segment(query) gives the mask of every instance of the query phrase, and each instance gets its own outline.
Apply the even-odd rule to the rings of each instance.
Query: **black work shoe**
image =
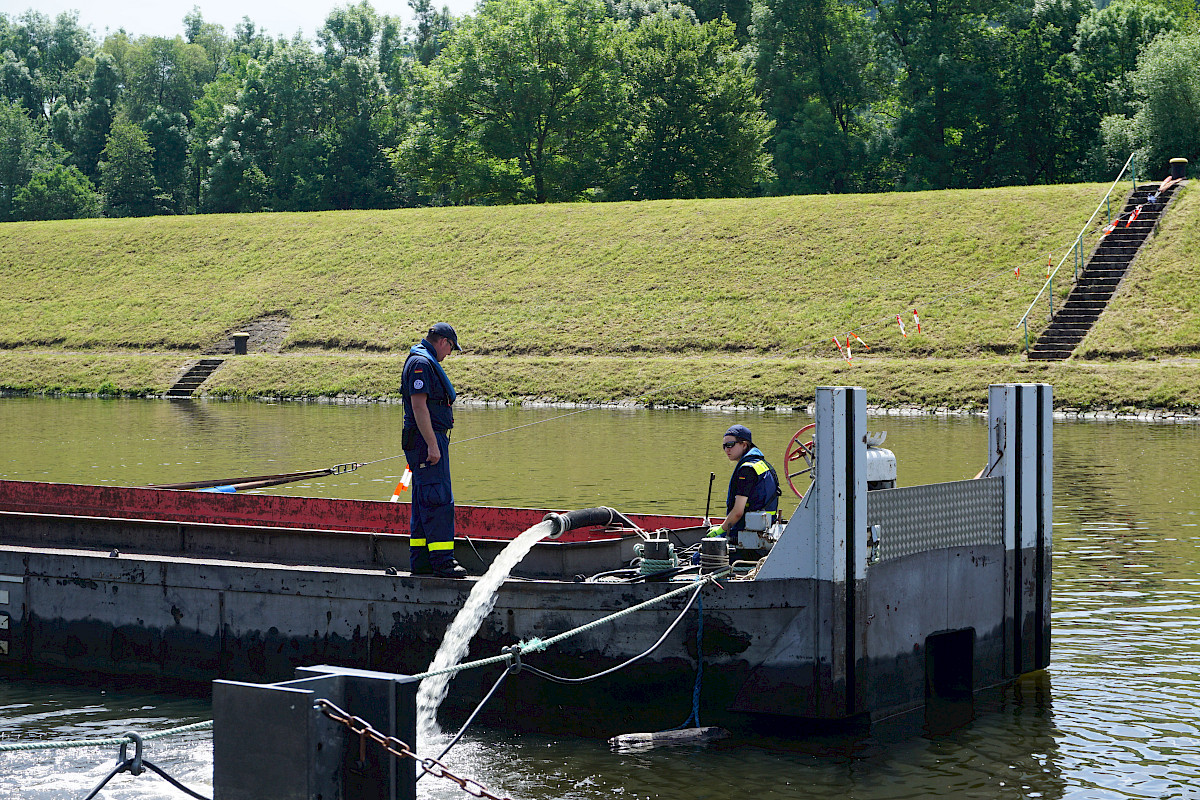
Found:
[[[438,577],[449,578],[465,578],[467,574],[466,570],[454,560],[442,564],[432,566],[432,574]]]
[[[410,565],[410,573],[413,575],[428,575],[433,573],[433,568],[427,561]]]

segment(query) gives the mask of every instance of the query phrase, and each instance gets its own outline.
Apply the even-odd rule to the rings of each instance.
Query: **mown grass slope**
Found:
[[[910,355],[1016,351],[1020,340],[1013,327],[1039,284],[1048,252],[1062,252],[1106,188],[1094,184],[993,190],[724,200],[216,216],[7,224],[0,239],[0,263],[5,289],[0,305],[0,346],[51,345],[69,348],[202,348],[249,320],[268,313],[286,313],[293,322],[287,348],[399,349],[434,318],[452,320],[475,353],[572,354],[832,351],[831,336],[856,327],[875,351]],[[900,337],[893,315],[922,314],[923,334]]]
[[[1200,288],[1195,267],[1200,247],[1200,198],[1185,188],[1121,292],[1083,347],[1090,353],[1118,357],[1120,362],[1025,363],[1018,320],[1042,284],[1048,253],[1057,261],[1108,186],[1073,185],[973,191],[615,204],[216,216],[0,225],[0,390],[162,392],[199,352],[260,315],[284,314],[292,321],[284,352],[231,359],[207,382],[205,391],[234,396],[395,395],[403,352],[435,318],[454,322],[468,351],[447,365],[465,396],[603,402],[805,404],[814,385],[865,385],[874,404],[973,407],[985,402],[987,382],[1044,380],[1055,384],[1058,406],[1200,408],[1200,364],[1181,357],[1200,349]],[[846,365],[831,342],[853,328],[872,348],[854,345],[854,366]],[[1033,336],[1047,320],[1039,311],[1030,317]],[[910,336],[901,337],[894,315],[901,314]],[[1054,287],[1059,299],[1070,289],[1066,278]],[[914,307],[921,312],[922,333],[911,322]]]

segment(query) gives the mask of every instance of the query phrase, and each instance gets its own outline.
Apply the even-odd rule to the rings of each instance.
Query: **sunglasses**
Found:
[[[731,449],[739,443],[737,440],[730,442],[723,442],[722,447],[726,450]]]

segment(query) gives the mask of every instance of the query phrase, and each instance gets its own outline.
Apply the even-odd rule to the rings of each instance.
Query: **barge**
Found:
[[[700,701],[706,723],[740,728],[768,719],[794,728],[816,722],[881,719],[945,699],[959,701],[1049,664],[1050,632],[1052,400],[1047,384],[1003,384],[989,388],[989,444],[977,479],[898,488],[870,473],[889,455],[868,438],[865,390],[849,386],[817,389],[813,441],[802,453],[813,460],[812,479],[789,518],[741,543],[749,567],[702,589],[702,602],[653,653],[612,675],[582,686],[549,683],[526,671],[511,676],[484,714],[510,728],[604,734],[667,728],[686,718],[701,660],[703,667]],[[297,668],[320,664],[407,674],[423,672],[474,582],[406,573],[408,504],[0,480],[0,671],[12,675],[113,675],[145,685],[207,688],[215,678],[270,683],[291,679]],[[492,657],[511,644],[550,637],[667,593],[697,576],[685,557],[678,568],[648,574],[633,567],[648,546],[674,559],[695,549],[708,527],[699,517],[613,513],[603,520],[583,514],[583,524],[537,544],[500,588],[467,658]],[[651,648],[689,601],[682,595],[572,637],[527,661],[561,676],[583,676],[611,667]],[[479,574],[514,537],[551,515],[566,529],[560,510],[459,506],[457,557],[473,574]],[[460,672],[447,705],[450,716],[472,707],[504,666]]]

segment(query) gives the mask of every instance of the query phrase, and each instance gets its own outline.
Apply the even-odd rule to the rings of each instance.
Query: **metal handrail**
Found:
[[[1028,328],[1028,317],[1043,294],[1049,289],[1054,278],[1068,256],[1076,253],[1075,266],[1077,279],[1082,257],[1082,241],[1083,237],[1102,207],[1106,206],[1113,191],[1122,179],[1127,169],[1130,171],[1133,184],[1136,190],[1136,169],[1133,163],[1134,155],[1132,152],[1108,191],[1098,204],[1096,208],[1057,265],[1047,278],[1041,289],[1030,304],[1025,313],[1014,327],[1025,326],[1025,352],[1029,353]],[[1048,296],[1050,304],[1050,317],[1053,318],[1053,296],[1051,292]]]

